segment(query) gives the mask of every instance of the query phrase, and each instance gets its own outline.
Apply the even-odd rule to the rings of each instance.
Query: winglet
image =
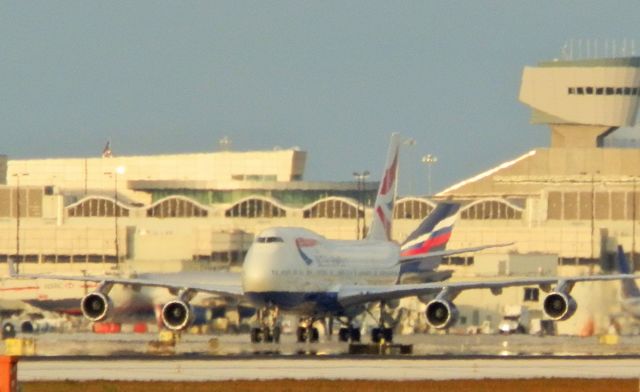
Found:
[[[8,272],[10,277],[14,278],[19,276],[15,268],[14,262],[12,257],[8,257],[7,264],[8,262]]]

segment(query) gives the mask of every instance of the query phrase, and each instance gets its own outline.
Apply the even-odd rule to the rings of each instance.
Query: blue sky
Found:
[[[433,189],[438,190],[534,148],[548,145],[548,128],[529,124],[529,109],[517,101],[522,67],[560,56],[562,46],[570,39],[612,40],[635,39],[640,54],[640,3],[633,1],[253,1],[82,1],[0,1],[0,152],[17,158],[97,156],[109,138],[115,154],[123,155],[215,151],[222,136],[232,139],[233,149],[244,150],[297,146],[309,152],[306,179],[348,181],[353,171],[370,170],[378,179],[390,132],[398,131],[417,140],[415,146],[406,148],[401,167],[401,190],[406,193],[426,193],[426,169],[419,158],[428,152],[439,156],[433,171]]]

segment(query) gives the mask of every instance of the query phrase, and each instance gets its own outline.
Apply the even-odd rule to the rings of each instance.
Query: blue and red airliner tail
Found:
[[[404,242],[401,247],[401,257],[405,258],[414,256],[417,258],[428,257],[430,253],[444,250],[451,236],[456,217],[461,204],[450,202],[444,202],[438,204],[434,210],[429,215],[409,237]]]

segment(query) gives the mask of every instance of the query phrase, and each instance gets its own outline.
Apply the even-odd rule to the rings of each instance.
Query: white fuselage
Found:
[[[243,267],[243,290],[255,305],[275,305],[282,309],[306,313],[318,313],[340,310],[337,301],[337,292],[342,285],[386,285],[393,284],[398,280],[400,247],[397,243],[389,241],[347,241],[329,240],[309,230],[300,228],[272,228],[261,233],[248,251]]]

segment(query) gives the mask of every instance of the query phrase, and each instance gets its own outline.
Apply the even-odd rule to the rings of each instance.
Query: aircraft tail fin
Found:
[[[431,273],[437,269],[442,261],[444,251],[451,236],[453,227],[460,207],[459,203],[443,202],[438,204],[434,210],[423,220],[416,230],[410,234],[401,246],[400,260],[399,282],[410,276],[420,276]]]
[[[392,133],[382,179],[380,183],[376,199],[374,206],[372,222],[366,238],[370,240],[391,240],[391,224],[393,216],[393,211],[396,195],[399,152],[401,138],[399,133]]]
[[[451,236],[453,228],[461,204],[450,202],[441,202],[436,207],[407,238],[401,246],[401,257],[428,257],[430,253],[444,250]]]
[[[621,282],[621,294],[622,298],[640,297],[640,290],[637,285],[634,279],[622,279]],[[624,253],[623,247],[620,245],[618,245],[616,256],[617,269],[618,269],[620,273],[627,274],[631,274],[632,272],[629,264]]]

